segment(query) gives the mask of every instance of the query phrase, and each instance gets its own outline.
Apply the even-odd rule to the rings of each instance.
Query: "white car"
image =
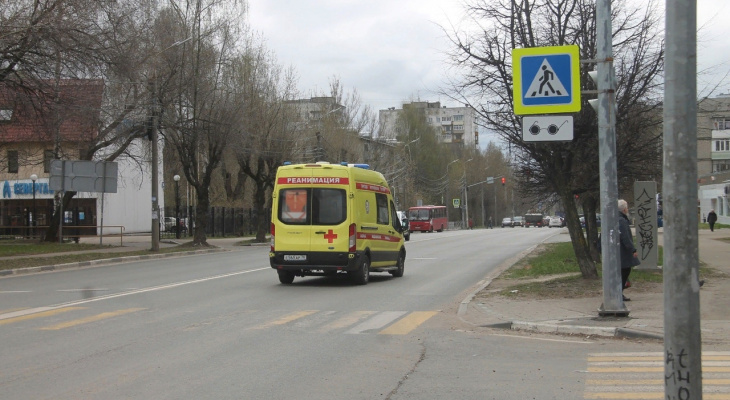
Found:
[[[408,241],[410,240],[410,236],[409,221],[405,212],[401,211],[397,211],[397,215],[405,229],[403,233],[404,240]]]
[[[549,227],[550,228],[554,227],[558,227],[558,228],[562,227],[562,218],[555,216],[554,216],[550,218]]]

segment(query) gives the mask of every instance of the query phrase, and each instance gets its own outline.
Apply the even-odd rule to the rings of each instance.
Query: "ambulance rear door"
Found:
[[[312,212],[311,219],[312,223],[311,246],[311,252],[329,252],[344,253],[349,251],[350,220],[349,216],[351,212],[348,207],[350,194],[350,178],[347,168],[329,168],[325,167],[320,170],[314,169],[312,176]]]
[[[312,193],[310,184],[312,176],[312,168],[288,168],[280,172],[277,181],[277,211],[276,218],[278,222],[276,226],[276,251],[283,251],[292,255],[285,255],[285,261],[307,261],[306,253],[311,251],[311,238],[313,230],[311,225]]]

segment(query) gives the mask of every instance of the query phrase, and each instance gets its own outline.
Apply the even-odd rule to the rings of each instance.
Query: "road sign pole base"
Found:
[[[612,316],[619,317],[628,317],[630,311],[623,305],[617,309],[613,309],[609,310],[605,309],[603,302],[598,310],[599,316],[604,317]]]

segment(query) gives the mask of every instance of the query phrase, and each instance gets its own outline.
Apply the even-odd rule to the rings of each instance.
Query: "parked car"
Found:
[[[556,216],[552,216],[551,218],[550,216],[549,227],[549,228],[556,227],[560,228],[561,227],[563,226],[563,219],[560,217]]]
[[[162,230],[166,232],[174,232],[176,227],[177,219],[174,217],[164,217],[163,223],[162,226]]]
[[[599,227],[601,226],[601,216],[600,214],[596,214],[596,226]],[[585,218],[582,214],[579,219],[581,224],[581,228],[585,228],[586,224],[585,223]]]
[[[513,227],[512,220],[512,218],[510,217],[504,217],[502,221],[502,227]]]
[[[517,216],[512,218],[512,225],[513,227],[518,226],[522,227],[525,225],[524,220],[525,219],[521,216]]]
[[[410,239],[409,221],[407,217],[407,213],[403,211],[397,211],[397,215],[400,220],[403,227],[405,228],[403,233],[404,239],[405,241],[409,241]]]

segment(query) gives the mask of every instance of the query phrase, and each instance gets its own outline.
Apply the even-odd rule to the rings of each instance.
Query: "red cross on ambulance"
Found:
[[[328,243],[333,243],[333,240],[337,238],[338,236],[338,235],[334,233],[332,229],[329,229],[327,233],[323,235],[323,239],[324,238],[328,240]]]

